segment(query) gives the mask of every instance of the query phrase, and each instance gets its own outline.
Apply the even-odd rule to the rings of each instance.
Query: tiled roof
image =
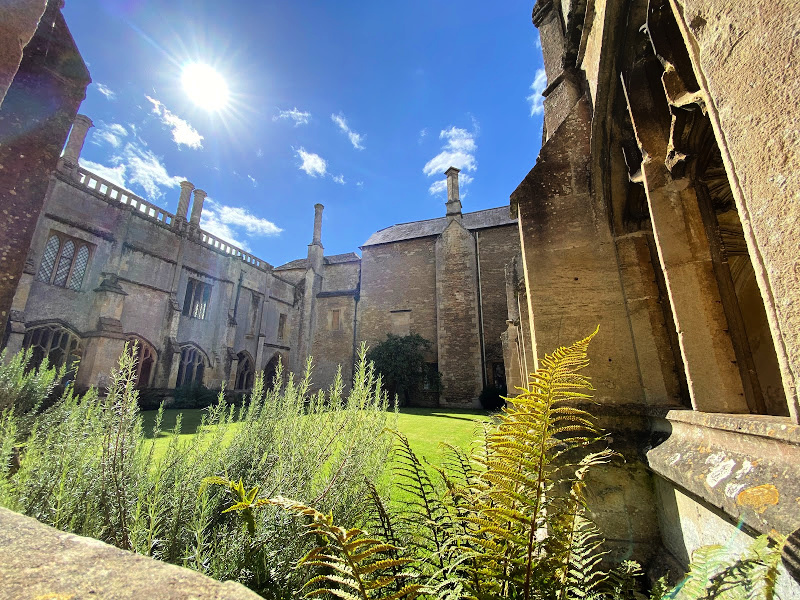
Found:
[[[324,256],[323,263],[329,265],[360,261],[360,257],[354,252],[347,253],[328,256]],[[304,258],[291,261],[275,268],[276,271],[280,270],[305,269],[309,267],[308,259]]]
[[[399,224],[377,231],[364,243],[363,247],[405,240],[438,235],[443,232],[447,224],[447,217],[442,217],[434,219]],[[493,208],[463,214],[462,223],[468,230],[474,230],[516,223],[516,219],[511,219],[508,206]]]

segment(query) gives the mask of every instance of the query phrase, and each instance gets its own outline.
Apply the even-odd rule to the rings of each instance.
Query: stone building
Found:
[[[3,211],[0,223],[0,331],[5,331],[10,314],[12,301],[23,270],[26,257],[25,249],[30,246],[47,187],[50,172],[55,168],[68,133],[91,79],[63,17],[59,0],[18,0],[0,5],[0,205]],[[30,101],[39,97],[44,101]]]
[[[590,508],[619,554],[663,565],[671,558],[685,567],[694,549],[710,542],[744,547],[755,533],[790,533],[800,528],[800,406],[800,267],[800,114],[797,110],[800,14],[794,1],[646,0],[595,2],[591,0],[537,0],[532,18],[540,33],[546,75],[543,144],[536,163],[511,196],[511,212],[518,220],[522,256],[509,285],[521,318],[518,327],[511,318],[507,339],[522,335],[533,342],[527,365],[512,376],[521,380],[542,354],[601,328],[589,351],[597,405],[593,407],[627,461],[590,484]],[[785,597],[800,595],[796,586]]]
[[[505,266],[519,251],[516,226],[505,207],[462,214],[456,168],[448,170],[447,216],[437,219],[396,225],[376,233],[362,246],[363,258],[354,252],[325,257],[322,242],[322,204],[316,204],[313,235],[307,257],[276,267],[213,236],[199,227],[206,193],[183,181],[176,215],[166,211],[80,167],[79,154],[92,121],[81,114],[76,119],[62,158],[51,176],[20,284],[14,297],[6,344],[10,352],[32,347],[37,362],[46,356],[54,363],[68,366],[77,387],[104,386],[126,342],[138,342],[138,385],[168,396],[176,387],[199,382],[212,389],[248,390],[257,371],[266,371],[269,380],[279,361],[291,371],[303,371],[307,356],[314,356],[313,388],[329,387],[341,365],[345,385],[351,380],[358,346],[383,341],[388,333],[417,333],[433,342],[428,363],[442,373],[442,389],[410,401],[432,405],[475,406],[485,384],[504,381],[500,335],[505,328]]]

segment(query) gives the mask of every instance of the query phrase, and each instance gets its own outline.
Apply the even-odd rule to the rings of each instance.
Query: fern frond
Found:
[[[420,585],[405,583],[412,575],[405,573],[397,573],[397,568],[413,563],[412,559],[397,557],[400,549],[396,546],[368,536],[363,530],[356,528],[346,529],[335,525],[332,517],[295,501],[279,497],[267,501],[310,520],[305,526],[308,534],[315,536],[321,545],[317,546],[298,562],[298,566],[322,566],[329,571],[316,576],[306,583],[306,597],[330,595],[345,599],[365,600],[412,599],[419,595],[424,588]],[[385,595],[380,591],[391,586],[395,588]]]

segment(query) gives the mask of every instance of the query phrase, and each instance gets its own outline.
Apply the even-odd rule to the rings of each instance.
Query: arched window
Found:
[[[69,375],[76,367],[80,357],[80,341],[76,334],[58,324],[49,324],[32,327],[26,332],[23,343],[24,347],[32,350],[31,367],[38,367],[46,358],[51,366],[59,367],[66,366]]]
[[[271,358],[265,367],[263,372],[264,376],[264,385],[265,389],[272,389],[279,364],[285,369],[286,363],[279,353],[275,353]]]
[[[235,389],[240,390],[244,390],[251,389],[253,385],[254,375],[254,367],[253,362],[250,356],[247,352],[240,352],[238,355],[238,365],[235,384]]]
[[[40,281],[62,287],[67,287],[74,290],[79,291],[82,285],[90,255],[89,245],[82,241],[74,238],[70,238],[60,233],[53,233],[47,241],[38,273],[36,278]]]
[[[156,353],[153,347],[147,342],[140,338],[132,335],[129,339],[129,345],[133,348],[135,343],[136,360],[135,373],[135,388],[140,389],[150,387],[155,369]]]
[[[202,352],[197,348],[188,344],[181,349],[181,356],[177,379],[176,383],[176,387],[193,384],[202,384],[205,366],[205,360]]]

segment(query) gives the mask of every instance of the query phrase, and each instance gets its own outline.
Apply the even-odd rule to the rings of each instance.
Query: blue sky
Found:
[[[472,1],[408,0],[400,4],[377,1],[228,1],[68,0],[63,13],[94,79],[80,111],[94,120],[80,162],[173,213],[179,196],[178,182],[185,178],[209,194],[202,226],[275,265],[305,256],[312,234],[314,203],[324,203],[323,239],[326,255],[355,251],[374,231],[398,223],[444,216],[443,171],[451,164],[462,169],[462,203],[466,212],[507,204],[509,195],[536,161],[542,133],[541,91],[544,85],[538,35],[529,18],[534,0]],[[181,71],[191,62],[207,63],[223,76],[230,91],[230,103],[220,111],[209,111],[196,104],[181,84]]]

